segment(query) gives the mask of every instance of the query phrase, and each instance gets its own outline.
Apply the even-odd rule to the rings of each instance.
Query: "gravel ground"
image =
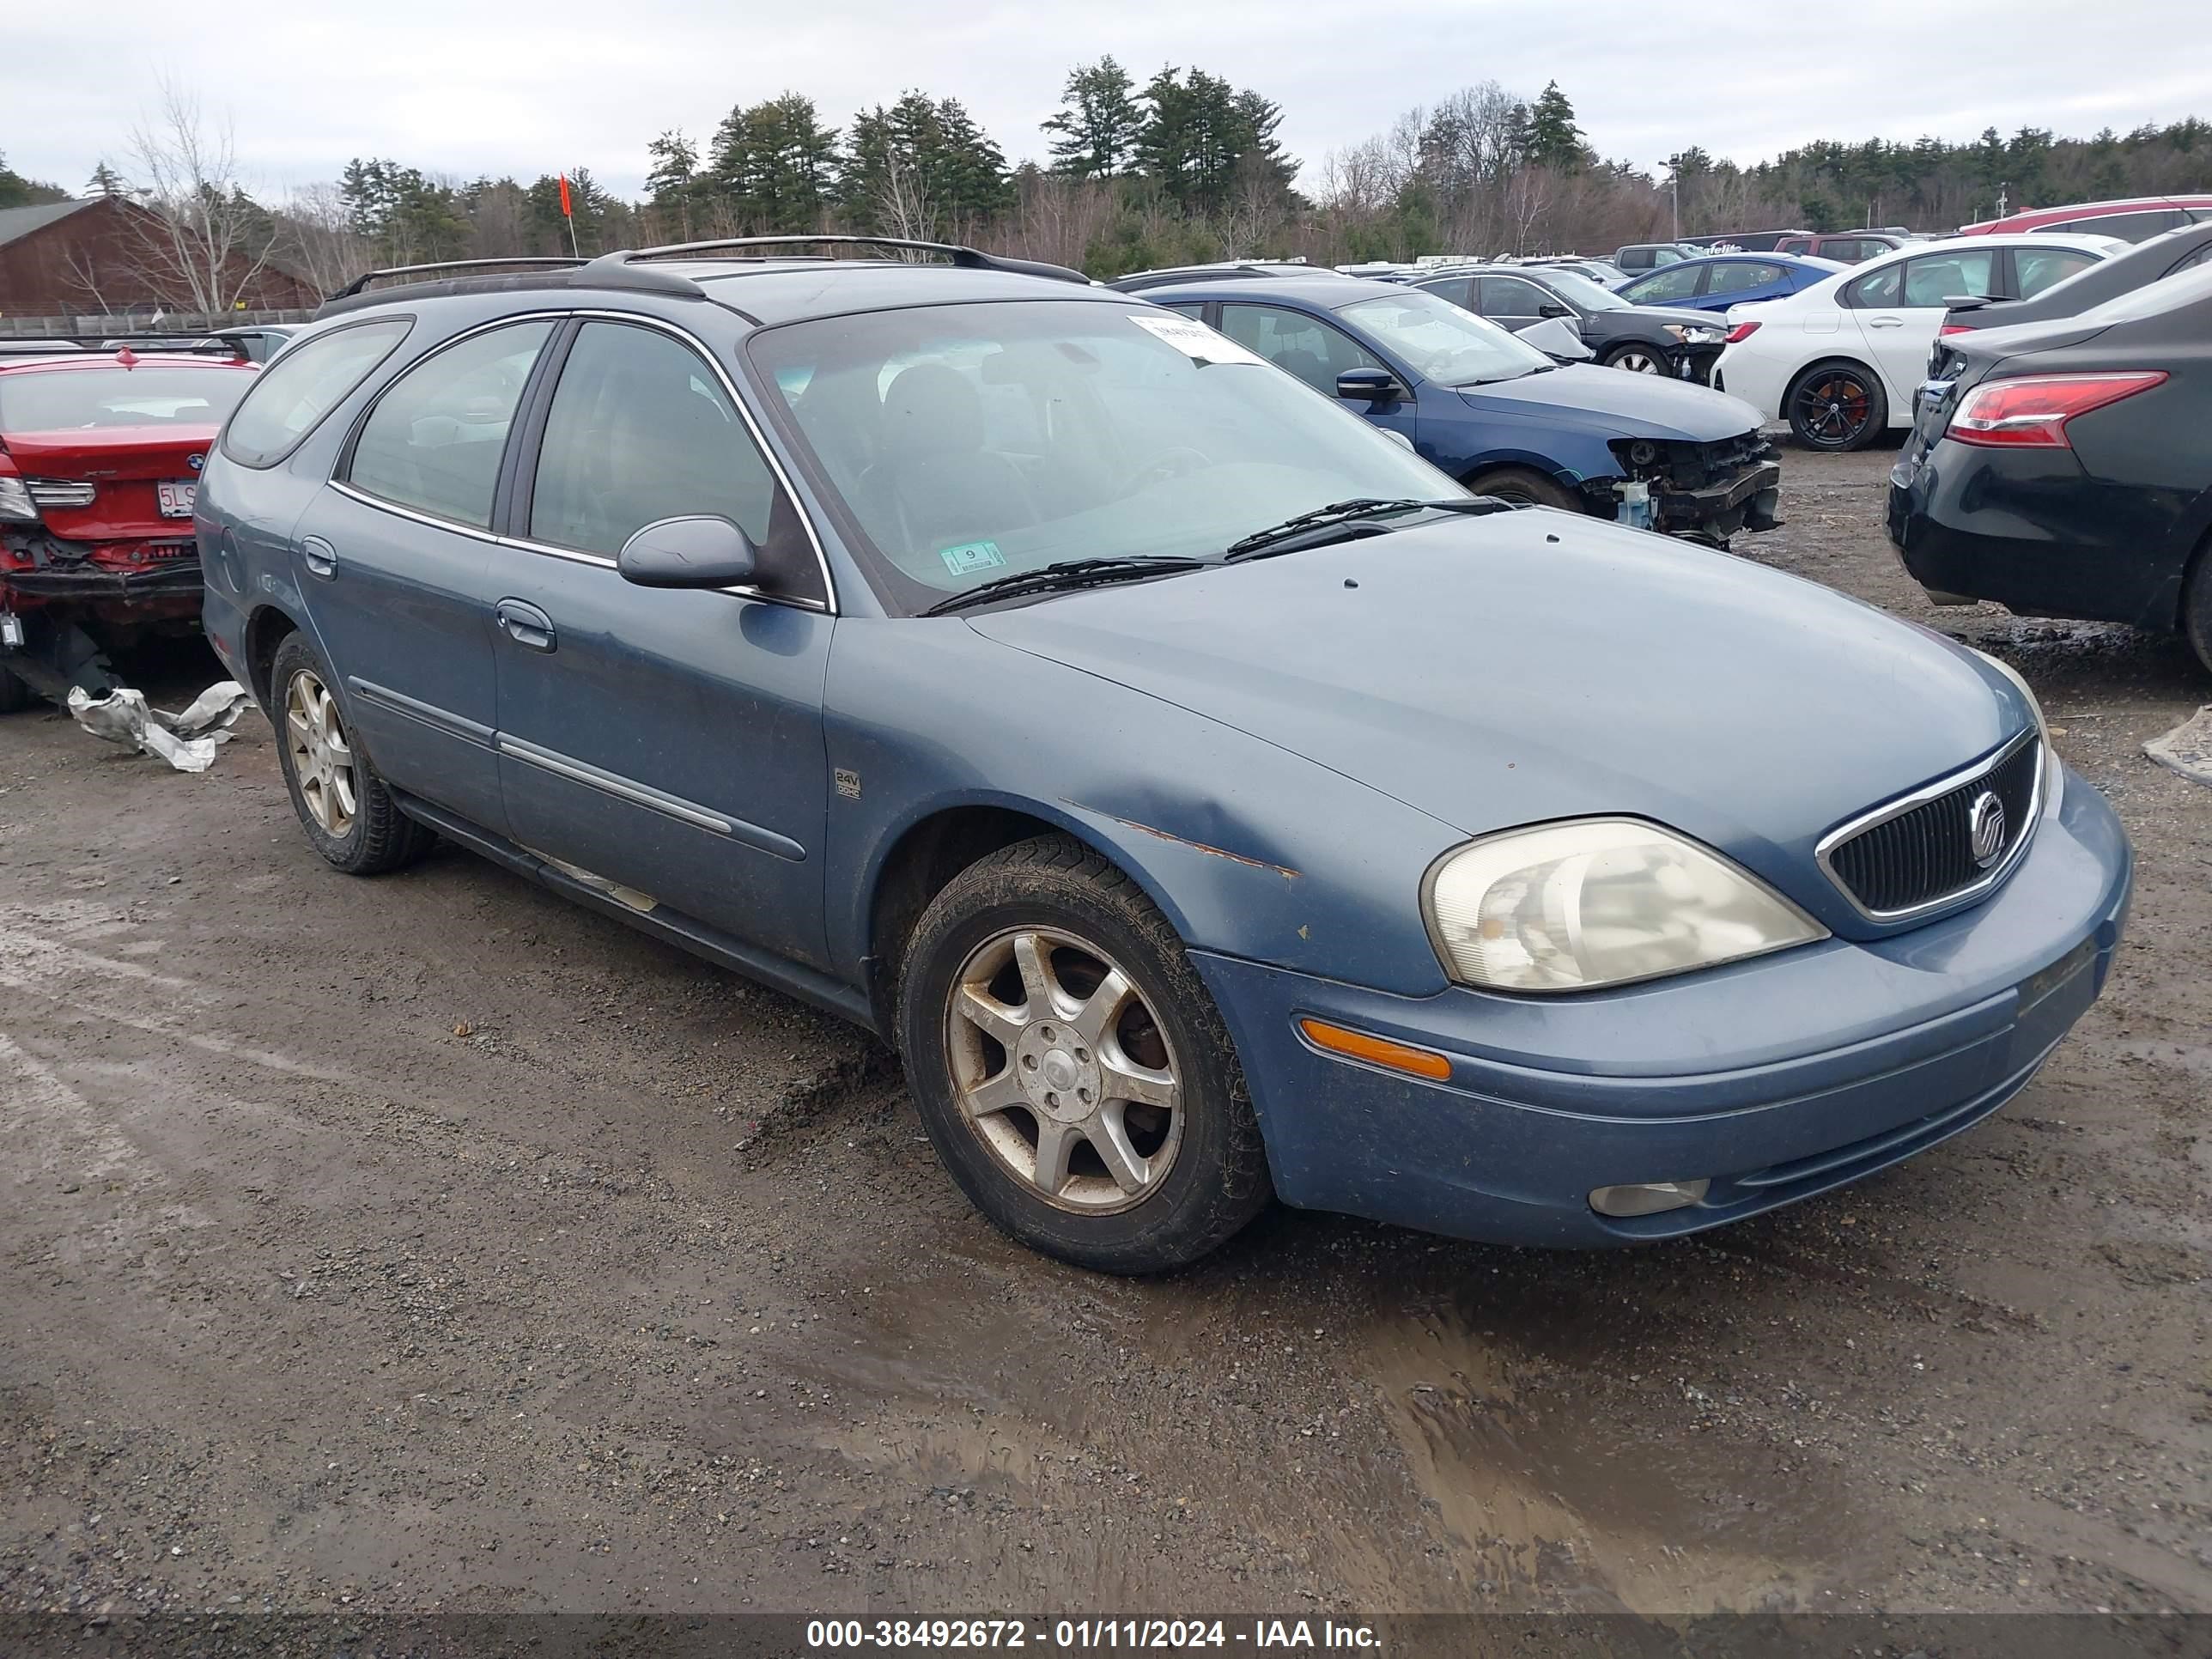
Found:
[[[1929,607],[1893,566],[1877,524],[1888,451],[1786,459],[1785,526],[1747,550],[2000,651],[2038,686],[2069,759],[2114,800],[2142,860],[2133,930],[2106,997],[2022,1097],[1978,1129],[1860,1188],[1695,1241],[1594,1257],[1470,1246],[1326,1216],[1277,1212],[1200,1269],[1163,1282],[1100,1279],[1024,1254],[972,1215],[931,1157],[888,1054],[859,1034],[447,849],[402,877],[361,883],[329,872],[298,834],[258,719],[197,780],[98,744],[51,714],[0,725],[0,1612],[372,1609],[1213,1612],[1237,1609],[2212,1609],[2212,1325],[2205,1315],[2212,1152],[2212,797],[2138,752],[2212,694],[2179,646],[2123,631]],[[198,663],[171,665],[172,691],[210,677]]]

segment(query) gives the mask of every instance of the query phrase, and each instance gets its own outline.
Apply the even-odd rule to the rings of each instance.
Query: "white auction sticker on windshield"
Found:
[[[1160,311],[1146,313],[1128,313],[1128,319],[1200,363],[1257,363],[1262,361],[1255,353],[1195,319],[1172,312]]]

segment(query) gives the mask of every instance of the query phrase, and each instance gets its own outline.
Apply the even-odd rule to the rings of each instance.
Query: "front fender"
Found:
[[[1444,981],[1419,910],[1419,879],[1437,853],[1465,838],[1453,827],[1311,761],[1150,695],[988,640],[957,619],[845,619],[837,629],[827,682],[824,736],[841,787],[831,800],[824,871],[830,948],[841,975],[863,980],[876,895],[891,852],[908,831],[937,814],[975,805],[1018,811],[1064,829],[1097,848],[1136,880],[1190,946],[1413,995],[1440,990]]]

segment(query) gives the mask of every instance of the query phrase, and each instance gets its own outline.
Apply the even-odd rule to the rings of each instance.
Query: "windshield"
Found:
[[[1337,308],[1337,314],[1364,331],[1423,377],[1450,386],[1514,379],[1551,365],[1550,359],[1507,331],[1422,289],[1408,289],[1403,294],[1364,300]]]
[[[803,322],[763,330],[748,347],[753,362],[780,394],[793,427],[878,556],[870,574],[888,603],[909,612],[994,580],[1066,560],[1157,556],[1216,557],[1237,539],[1305,511],[1351,498],[1462,497],[1462,488],[1346,409],[1193,319],[1139,301],[1037,301],[915,307]]]
[[[1627,302],[1589,278],[1573,270],[1554,269],[1545,272],[1545,283],[1563,297],[1585,310],[1599,311],[1629,308]]]
[[[173,425],[213,428],[219,425],[252,384],[253,375],[239,368],[142,363],[135,367],[76,368],[0,376],[0,431],[47,432],[90,428]]]

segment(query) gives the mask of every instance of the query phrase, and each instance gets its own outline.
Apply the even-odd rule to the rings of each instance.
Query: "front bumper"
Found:
[[[2101,989],[2125,921],[2132,857],[2118,819],[2094,790],[2070,777],[2060,812],[2046,817],[2013,878],[1979,906],[1919,928],[1865,945],[1835,939],[1746,963],[1613,992],[1553,1000],[1501,997],[1455,988],[1426,998],[1403,998],[1205,952],[1192,953],[1236,1038],[1279,1193],[1286,1202],[1494,1243],[1567,1246],[1614,1245],[1700,1231],[1835,1188],[1907,1158],[1978,1122],[2021,1088]],[[1319,1051],[1303,1040],[1294,1022],[1309,1016],[1444,1054],[1450,1078],[1433,1084]],[[1601,1217],[1586,1199],[1599,1186],[1703,1178],[1712,1185],[1699,1205],[1632,1219]]]
[[[1659,529],[1670,532],[1697,532],[1724,539],[1739,530],[1764,531],[1776,526],[1781,471],[1778,462],[1766,461],[1741,468],[1735,476],[1698,489],[1687,489],[1655,485],[1653,492]]]

